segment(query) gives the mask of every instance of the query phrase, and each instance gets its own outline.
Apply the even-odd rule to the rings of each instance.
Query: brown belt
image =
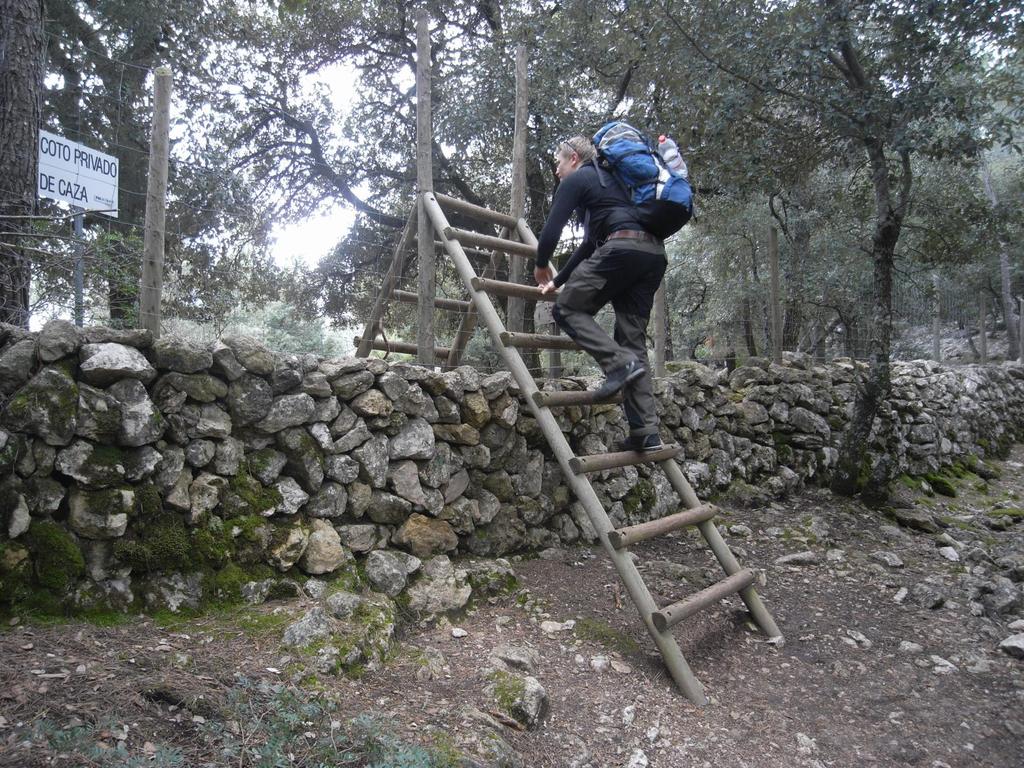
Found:
[[[659,244],[661,244],[662,241],[649,233],[637,230],[619,230],[611,233],[606,237],[606,241],[614,239],[631,239]]]

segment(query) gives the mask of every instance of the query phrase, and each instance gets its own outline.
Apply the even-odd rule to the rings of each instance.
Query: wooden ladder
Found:
[[[495,345],[522,392],[570,486],[588,516],[680,691],[698,707],[708,703],[700,682],[692,672],[670,629],[678,622],[732,594],[739,593],[755,622],[770,638],[781,639],[781,633],[754,588],[755,572],[741,567],[712,520],[718,511],[713,505],[701,503],[675,459],[683,447],[671,444],[659,450],[644,453],[632,451],[575,457],[550,408],[621,402],[621,395],[598,402],[591,392],[541,392],[518,351],[522,348],[579,349],[567,336],[507,332],[489,296],[494,295],[554,302],[556,294],[542,294],[539,288],[478,277],[462,244],[477,245],[508,253],[535,255],[537,240],[523,219],[511,223],[506,215],[438,194],[423,193],[419,209],[428,215],[434,230],[469,292],[474,308],[487,327]],[[696,526],[725,572],[726,578],[670,606],[657,606],[627,549],[630,545],[690,526]],[[658,462],[683,504],[684,510],[650,522],[615,529],[588,478],[588,473],[626,466]],[[490,224],[497,223],[519,236],[518,242],[451,228],[442,205]]]

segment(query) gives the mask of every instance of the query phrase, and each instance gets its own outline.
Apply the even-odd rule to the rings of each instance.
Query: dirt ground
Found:
[[[513,563],[522,588],[482,602],[449,622],[404,627],[393,660],[357,680],[311,674],[279,643],[282,625],[307,606],[298,600],[172,623],[137,618],[109,628],[81,622],[46,625],[25,621],[6,627],[0,637],[0,765],[260,765],[238,743],[268,737],[252,723],[268,724],[290,690],[331,705],[328,717],[306,709],[301,724],[277,736],[291,742],[280,765],[423,765],[404,758],[338,756],[337,762],[314,762],[302,745],[366,712],[406,742],[478,754],[486,742],[491,756],[462,766],[720,768],[894,766],[1011,768],[1024,765],[1024,662],[997,649],[1024,607],[995,612],[965,586],[969,570],[986,579],[1004,572],[991,561],[1024,550],[1024,520],[1000,530],[988,524],[993,506],[1019,507],[1024,493],[1024,448],[1018,447],[986,486],[974,475],[960,481],[957,498],[917,496],[916,503],[944,522],[942,532],[924,533],[898,527],[883,514],[815,488],[789,499],[746,509],[723,500],[721,524],[736,527],[727,535],[742,564],[767,572],[761,594],[787,638],[778,648],[749,625],[736,597],[679,624],[675,635],[712,701],[697,709],[675,690],[602,550],[579,548]],[[677,600],[722,574],[698,539],[681,533],[636,547],[642,569],[659,603]],[[500,714],[487,688],[491,657],[501,645],[537,651],[535,675],[549,696],[549,712],[538,729],[526,730]],[[777,565],[779,556],[810,551],[807,564]],[[939,551],[952,540],[963,560],[953,563]],[[544,632],[541,623],[575,621],[573,628]],[[884,564],[880,551],[897,556],[903,565]],[[936,591],[946,597],[939,608],[929,597]],[[91,753],[67,734],[92,743]]]

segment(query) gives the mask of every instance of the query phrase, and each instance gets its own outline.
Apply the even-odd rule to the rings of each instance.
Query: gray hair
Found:
[[[567,157],[573,153],[578,155],[582,164],[588,162],[596,157],[596,149],[590,139],[581,135],[577,135],[560,142],[557,150],[557,154]]]

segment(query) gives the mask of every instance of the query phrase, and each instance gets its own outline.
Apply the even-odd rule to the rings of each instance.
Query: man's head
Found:
[[[582,165],[593,159],[596,155],[596,150],[591,141],[583,136],[575,136],[562,141],[555,152],[556,168],[555,172],[559,179],[564,179],[573,173]]]

